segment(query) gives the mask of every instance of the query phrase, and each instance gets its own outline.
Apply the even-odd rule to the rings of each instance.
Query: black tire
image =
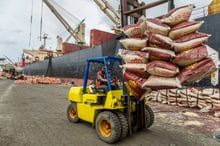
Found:
[[[116,142],[120,139],[121,133],[121,126],[120,121],[116,114],[113,113],[109,111],[104,111],[99,114],[96,119],[96,130],[99,138],[103,141],[111,144]]]
[[[126,137],[128,133],[129,126],[128,125],[128,121],[126,117],[123,113],[119,112],[115,112],[115,113],[118,117],[120,121],[121,125],[121,134],[120,139],[122,139]]]
[[[152,126],[154,122],[154,115],[153,110],[149,107],[151,106],[145,105],[145,127],[148,128]]]
[[[67,109],[67,117],[70,122],[74,123],[78,123],[80,119],[78,118],[78,114],[76,102],[75,104],[74,102],[70,104],[69,105]]]

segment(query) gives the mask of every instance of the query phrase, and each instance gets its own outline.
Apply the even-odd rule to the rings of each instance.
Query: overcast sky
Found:
[[[39,40],[40,32],[41,10],[41,0],[0,0],[0,57],[7,56],[14,61],[17,62],[19,57],[21,59],[22,49],[38,49],[44,42]],[[93,0],[53,0],[64,8],[72,14],[77,18],[75,22],[69,21],[73,25],[81,20],[85,18],[86,30],[86,42],[89,46],[90,29],[99,29],[111,32],[111,27],[114,26],[113,22],[102,12]],[[42,33],[47,33],[49,38],[46,45],[46,48],[56,50],[56,36],[59,35],[65,40],[69,34],[58,20],[48,8],[44,3],[43,8],[43,14]],[[210,4],[211,0],[175,0],[175,6],[177,7],[193,3],[199,8]],[[147,10],[147,17],[154,17],[166,14],[167,12],[167,4],[162,4],[164,5]],[[115,9],[118,9],[118,5],[120,0],[107,0]],[[139,2],[143,1],[147,4],[158,0],[139,0]],[[29,22],[32,14],[32,24]],[[29,46],[30,35],[31,31],[31,41]],[[75,42],[72,38],[69,42]],[[31,8],[33,3],[33,9]],[[32,25],[32,32],[31,30]]]

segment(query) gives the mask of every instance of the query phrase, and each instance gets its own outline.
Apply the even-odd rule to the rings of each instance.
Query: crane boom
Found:
[[[117,27],[120,27],[121,25],[121,21],[120,14],[109,4],[106,0],[102,0],[102,3],[98,0],[94,0],[94,1],[100,8],[113,22]],[[112,14],[107,11],[108,9],[115,15],[113,17]],[[101,4],[103,3],[103,5]]]
[[[85,25],[84,23],[80,23],[80,24],[77,28],[81,29],[82,32],[78,31],[80,32],[76,32],[76,30],[74,30],[62,16],[61,14],[60,16],[60,14],[48,0],[43,0],[44,2],[52,12],[63,25],[66,29],[74,38],[77,42],[79,44],[85,44],[85,38],[84,33],[85,35],[84,31],[85,33]]]
[[[10,61],[8,62],[12,62],[10,63],[14,65],[14,63],[10,58],[5,55],[4,54],[5,58],[6,58]]]

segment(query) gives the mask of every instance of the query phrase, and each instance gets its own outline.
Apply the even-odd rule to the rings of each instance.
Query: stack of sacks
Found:
[[[168,35],[173,41],[172,46],[175,52],[176,56],[172,60],[173,63],[179,66],[180,72],[177,77],[181,84],[188,83],[192,83],[200,80],[208,76],[213,72],[217,71],[218,63],[218,52],[208,46],[202,44],[211,36],[204,33],[196,32],[205,21],[198,22],[194,21],[189,21],[189,16],[190,18],[192,10],[195,5],[188,5],[182,7],[176,8],[171,11],[160,20],[165,23],[171,27]]]
[[[20,83],[35,84],[61,84],[61,80],[58,78],[44,77],[29,76],[25,76],[24,79],[24,81],[20,81],[19,79],[19,81],[15,81],[15,83]]]
[[[5,76],[6,73],[4,72],[0,72],[0,76]]]
[[[211,96],[211,100],[213,104],[213,109],[215,113],[214,116],[220,118],[220,93],[217,93]]]
[[[10,79],[11,75],[10,73],[6,73],[5,75],[8,79],[9,77]]]
[[[155,91],[153,91],[149,94],[145,95],[145,99],[149,101],[153,101],[171,105],[185,107],[197,108],[207,110],[212,110],[215,112],[214,116],[220,118],[220,95],[219,90],[211,88],[203,89],[200,90],[195,88],[186,88],[184,89],[166,89]]]
[[[183,107],[189,107],[194,108],[192,107],[197,107],[201,109],[209,107],[211,107],[211,97],[209,96],[204,95],[198,90],[194,88],[187,88],[183,89],[177,89],[159,90],[146,95],[146,100],[161,102],[162,103],[171,105],[175,105]]]
[[[205,77],[206,77],[217,70],[217,64],[218,58],[209,57],[218,53],[208,46],[202,44],[208,39],[209,35],[207,34],[196,32],[204,22],[189,21],[194,5],[188,5],[182,7],[176,8],[171,11],[161,19],[145,19],[142,17],[138,20],[137,24],[130,25],[123,28],[124,33],[129,37],[121,40],[120,41],[125,49],[120,49],[117,55],[121,56],[125,64],[120,67],[123,69],[123,76],[127,82],[126,84],[131,93],[138,99],[140,99],[148,88],[153,89],[160,89],[181,88],[183,83],[191,83],[200,80]]]
[[[14,83],[21,84],[22,83],[26,83],[26,81],[24,80],[15,80]]]

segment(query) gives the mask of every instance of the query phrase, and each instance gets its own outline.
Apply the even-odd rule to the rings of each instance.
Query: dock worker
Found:
[[[105,66],[102,66],[101,70],[97,72],[96,79],[96,89],[97,89],[101,86],[106,86],[107,88],[107,81],[108,83],[105,70]]]

